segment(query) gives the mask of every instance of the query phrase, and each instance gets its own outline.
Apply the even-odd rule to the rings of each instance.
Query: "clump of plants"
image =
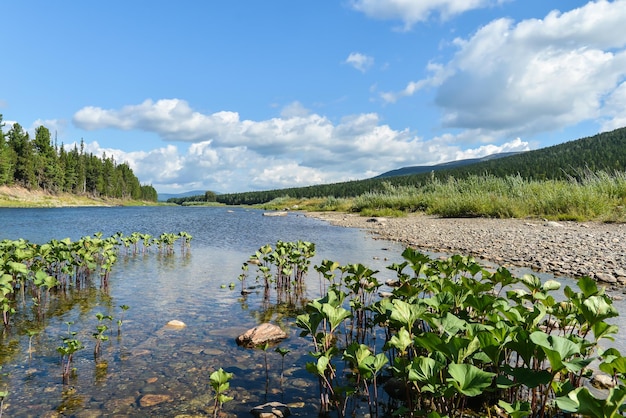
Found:
[[[600,349],[600,340],[613,338],[618,328],[607,320],[618,315],[610,298],[588,276],[579,280],[577,289],[566,286],[558,296],[561,284],[553,280],[543,283],[534,275],[513,276],[507,269],[501,268],[494,272],[487,271],[471,258],[456,255],[444,260],[435,260],[412,249],[406,249],[403,254],[404,262],[388,266],[396,275],[395,288],[385,297],[378,297],[379,283],[374,272],[361,265],[341,266],[328,260],[316,267],[329,289],[325,296],[306,304],[306,312],[298,316],[296,324],[311,341],[313,360],[307,364],[307,370],[319,379],[321,412],[335,411],[340,418],[356,412],[357,405],[364,399],[371,415],[449,417],[465,415],[533,417],[552,416],[565,412],[593,416],[612,417],[626,411],[626,361],[616,349]],[[595,396],[585,386],[591,374],[589,365],[597,360],[601,370],[613,377],[616,385],[605,398]]]
[[[46,309],[50,304],[51,299],[72,289],[80,290],[99,284],[102,289],[107,289],[111,270],[117,262],[121,247],[129,255],[144,254],[151,246],[156,245],[161,253],[174,254],[174,243],[179,240],[181,244],[181,254],[185,255],[190,251],[191,235],[185,232],[174,234],[163,233],[160,237],[155,239],[148,234],[133,233],[127,237],[119,232],[109,238],[103,238],[102,233],[98,232],[91,236],[85,236],[75,242],[69,239],[55,240],[39,245],[23,239],[0,241],[0,306],[4,326],[9,328],[13,316],[20,313],[27,314],[29,310],[36,312],[36,320],[41,321],[46,317]]]
[[[265,300],[269,301],[271,288],[275,289],[277,303],[287,302],[292,305],[296,305],[302,296],[304,288],[304,279],[310,266],[311,259],[315,254],[315,244],[303,241],[292,242],[278,241],[274,247],[268,244],[263,246],[253,254],[247,262],[242,265],[242,272],[239,277],[242,289],[242,294],[246,293],[245,281],[248,277],[250,265],[256,267],[256,282],[263,282]]]

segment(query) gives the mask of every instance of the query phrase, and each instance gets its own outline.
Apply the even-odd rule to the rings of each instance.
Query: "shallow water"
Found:
[[[0,383],[10,391],[5,403],[5,416],[42,416],[56,411],[66,415],[94,416],[116,414],[138,416],[173,416],[186,413],[204,415],[210,402],[209,374],[220,367],[234,373],[230,393],[237,399],[225,405],[225,409],[238,415],[247,414],[252,406],[271,400],[302,403],[291,411],[296,416],[317,416],[317,381],[303,369],[303,363],[310,360],[308,341],[299,337],[292,320],[280,312],[263,308],[261,295],[254,293],[242,300],[237,279],[243,262],[263,244],[299,240],[315,242],[317,251],[312,266],[326,258],[345,264],[361,262],[381,271],[380,280],[393,277],[384,267],[400,258],[401,245],[373,240],[365,231],[337,227],[293,213],[286,217],[266,217],[259,211],[241,209],[169,207],[151,208],[120,208],[0,209],[0,239],[22,238],[38,243],[69,237],[73,240],[101,231],[105,237],[120,231],[126,235],[136,231],[157,236],[163,232],[189,232],[193,237],[190,255],[165,256],[152,252],[134,257],[121,256],[111,275],[108,293],[96,286],[58,307],[31,341],[34,352],[28,353],[29,336],[16,325],[0,339],[0,355],[3,365]],[[290,338],[280,344],[291,351],[285,357],[285,380],[280,382],[281,357],[270,348],[267,352],[237,347],[234,340],[237,335],[269,318],[289,330]],[[69,385],[62,384],[59,354],[60,336],[67,334],[67,321],[85,346],[75,357],[76,372]],[[98,312],[113,316],[110,341],[103,342],[102,365],[97,368],[93,356],[94,339],[92,335],[98,322],[95,316]],[[168,400],[155,406],[142,407],[139,401],[144,394],[166,395]],[[307,288],[307,297],[319,297],[318,274],[312,270]],[[181,320],[188,326],[183,329],[168,329],[164,324],[173,319]],[[119,305],[128,305],[119,339],[116,322],[122,314]],[[266,389],[265,353],[268,359],[269,383]],[[232,282],[238,284],[235,291],[227,286]]]
[[[317,416],[317,380],[303,369],[304,362],[311,361],[309,340],[299,337],[291,313],[263,305],[263,296],[254,292],[244,300],[240,295],[238,277],[243,262],[263,244],[300,240],[315,242],[317,251],[312,266],[327,258],[343,264],[359,262],[381,272],[376,275],[382,282],[395,276],[385,267],[401,260],[402,245],[374,239],[365,231],[331,226],[324,222],[293,213],[285,217],[264,217],[261,211],[240,209],[185,207],[133,208],[0,209],[0,239],[24,238],[37,243],[69,237],[73,240],[101,231],[105,237],[120,231],[126,235],[135,232],[152,234],[187,232],[193,236],[190,254],[165,256],[152,251],[145,255],[121,256],[111,275],[109,289],[105,292],[95,285],[88,290],[54,302],[43,326],[17,323],[0,338],[0,360],[2,364],[0,387],[10,391],[5,403],[5,416],[110,416],[147,416],[208,415],[210,401],[209,374],[221,367],[234,374],[229,393],[236,398],[224,407],[230,413],[245,417],[253,406],[272,400],[296,404],[292,411],[293,416]],[[280,355],[271,348],[266,352],[236,347],[235,336],[267,320],[281,325],[291,336],[279,345],[290,350],[282,366]],[[75,355],[76,371],[69,384],[64,386],[61,378],[60,357],[56,350],[68,329],[67,321],[86,347]],[[94,362],[92,334],[98,322],[94,315],[99,312],[112,316],[110,340],[104,343],[100,363]],[[307,284],[307,298],[320,296],[317,273],[311,269]],[[153,406],[142,406],[141,398],[147,394],[163,395],[162,402]],[[188,325],[182,329],[167,328],[166,323],[174,318]],[[119,337],[116,322],[122,317],[121,305],[128,305]],[[33,351],[28,354],[29,338],[26,330],[35,328],[39,332],[30,339]],[[285,378],[281,383],[280,372],[284,367]],[[228,287],[231,282],[237,284],[234,291]]]

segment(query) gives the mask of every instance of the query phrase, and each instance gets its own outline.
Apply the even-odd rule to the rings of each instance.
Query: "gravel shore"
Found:
[[[536,220],[467,218],[442,218],[418,214],[413,214],[403,218],[368,218],[353,214],[333,212],[313,212],[306,215],[324,220],[334,225],[366,229],[378,238],[402,243],[411,247],[428,251],[470,255],[505,266],[529,267],[535,271],[576,278],[583,276],[589,276],[607,284],[626,285],[626,224],[559,222]]]

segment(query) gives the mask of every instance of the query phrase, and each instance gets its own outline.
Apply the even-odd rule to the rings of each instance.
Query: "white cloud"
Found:
[[[351,52],[345,61],[345,63],[350,65],[356,69],[364,73],[374,64],[374,58],[361,53],[355,52]]]
[[[357,114],[345,117],[337,123],[333,123],[325,117],[308,111],[299,103],[292,103],[282,110],[281,117],[261,121],[241,120],[235,112],[220,112],[208,115],[193,111],[186,102],[174,98],[124,107],[120,110],[105,110],[93,107],[85,108],[76,113],[74,122],[81,127],[143,130],[157,134],[166,142],[178,139],[177,143],[149,151],[126,152],[119,150],[102,148],[96,141],[86,145],[87,152],[113,156],[118,163],[127,162],[142,182],[151,184],[161,192],[176,192],[201,189],[229,192],[302,186],[366,178],[403,166],[429,164],[461,158],[464,152],[473,155],[485,155],[502,149],[528,147],[524,142],[489,147],[482,144],[474,150],[471,143],[495,140],[477,131],[469,135],[448,136],[426,141],[407,130],[396,130],[383,123],[376,113]]]
[[[614,90],[612,94],[605,100],[605,107],[606,111],[604,113],[605,119],[602,124],[602,131],[609,131],[626,126],[626,82],[622,82],[618,88]]]
[[[498,131],[509,136],[532,133],[573,125],[585,120],[596,119],[604,112],[604,100],[612,95],[626,75],[626,32],[623,27],[626,17],[626,0],[591,2],[580,8],[564,13],[552,12],[543,19],[526,20],[516,24],[511,19],[497,19],[484,26],[467,39],[455,39],[454,44],[459,50],[447,64],[429,66],[432,76],[426,79],[410,82],[402,92],[382,94],[383,99],[392,102],[415,93],[425,86],[437,86],[436,103],[443,112],[443,125],[450,128],[472,129],[479,128]]]
[[[408,30],[416,23],[426,21],[434,14],[438,14],[441,18],[445,20],[471,10],[487,7],[504,2],[502,0],[352,0],[351,5],[355,10],[359,11],[372,18],[390,20],[401,20],[404,24],[404,30]]]

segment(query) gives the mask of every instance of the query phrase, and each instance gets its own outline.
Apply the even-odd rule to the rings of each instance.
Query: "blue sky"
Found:
[[[536,149],[626,126],[626,0],[605,1],[487,0],[295,0],[127,1],[113,0],[106,2],[26,0],[4,3],[0,34],[4,52],[0,75],[0,110],[7,127],[16,122],[32,133],[39,124],[50,128],[60,144],[71,146],[83,139],[88,153],[113,155],[118,162],[128,162],[142,183],[151,184],[162,194],[204,189],[225,192],[272,189],[367,178],[403,166],[432,164],[501,152]]]

